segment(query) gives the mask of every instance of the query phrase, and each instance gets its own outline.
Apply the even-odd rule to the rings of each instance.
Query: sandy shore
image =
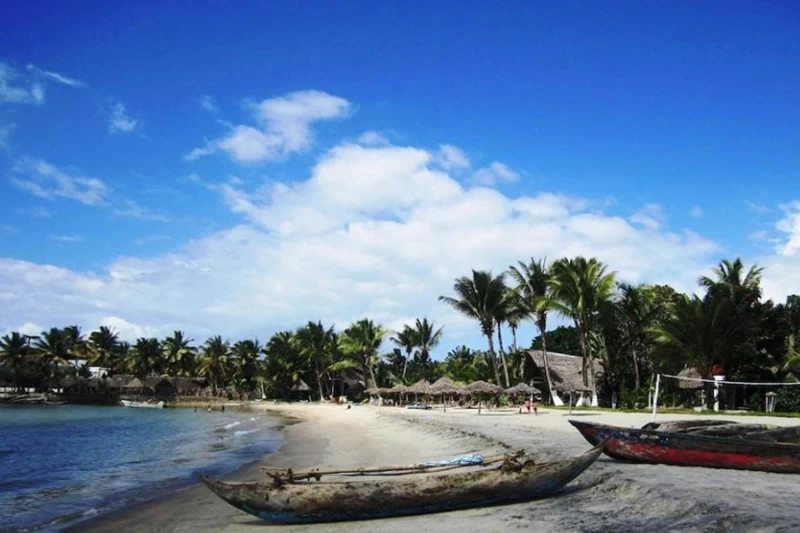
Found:
[[[436,531],[440,533],[473,531],[504,531],[518,529],[543,532],[558,531],[800,531],[800,515],[796,506],[800,487],[796,476],[749,472],[647,465],[625,464],[603,457],[579,478],[571,483],[559,496],[537,502],[407,518],[308,526],[281,527],[281,531],[369,532]],[[543,461],[577,455],[590,447],[569,423],[567,412],[541,410],[538,416],[517,414],[516,410],[485,412],[479,417],[475,410],[421,411],[387,408],[327,406],[307,405],[260,406],[295,418],[298,422],[285,427],[285,445],[265,459],[264,464],[297,468],[393,464],[432,460],[473,451],[492,453],[510,449],[526,449]],[[80,531],[183,532],[216,532],[237,533],[261,531],[265,523],[224,503],[201,485],[158,500],[121,511],[80,527]],[[582,412],[573,414],[574,418],[637,428],[651,419],[648,414],[600,413]],[[263,476],[255,464],[234,473],[229,479],[263,480]],[[730,418],[750,423],[799,424],[795,418]],[[690,418],[690,416],[659,416],[659,420]]]

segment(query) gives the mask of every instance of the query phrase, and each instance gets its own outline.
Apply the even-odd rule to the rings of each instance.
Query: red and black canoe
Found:
[[[722,437],[686,432],[625,428],[570,420],[571,424],[577,428],[588,442],[596,444],[606,439],[604,453],[612,458],[629,461],[658,464],[762,471],[778,473],[800,473],[800,444],[796,443],[800,430],[800,426],[760,432],[756,434],[749,433],[738,437]]]

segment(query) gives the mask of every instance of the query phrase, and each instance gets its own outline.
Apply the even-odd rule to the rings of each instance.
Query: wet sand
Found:
[[[320,532],[423,531],[449,532],[526,530],[547,532],[566,531],[596,532],[605,531],[800,531],[800,514],[797,510],[797,497],[800,492],[798,476],[738,471],[630,464],[603,457],[556,497],[527,503],[422,516],[371,521],[285,527],[279,530]],[[475,410],[417,411],[394,408],[357,407],[349,410],[342,406],[308,405],[258,405],[295,418],[297,422],[284,428],[285,444],[262,464],[296,468],[398,464],[437,459],[478,450],[488,454],[524,448],[541,461],[575,456],[590,447],[568,422],[569,417],[565,411],[541,410],[538,416],[517,413],[516,409],[478,414]],[[203,486],[196,486],[160,499],[116,512],[75,529],[75,531],[186,532],[213,532],[240,533],[264,531],[265,523],[224,503]],[[573,418],[637,428],[651,419],[648,414],[575,412]],[[798,419],[741,417],[729,417],[740,422],[791,425],[800,423]],[[257,465],[248,465],[227,478],[239,480],[264,480]],[[659,416],[659,420],[694,418],[677,416]]]

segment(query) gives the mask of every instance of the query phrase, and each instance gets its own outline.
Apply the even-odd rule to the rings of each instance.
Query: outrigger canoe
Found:
[[[636,462],[688,466],[800,474],[800,426],[795,426],[770,430],[755,425],[715,424],[676,424],[649,425],[641,429],[618,427],[570,420],[588,442],[595,444],[605,440],[605,454],[616,459]]]
[[[511,457],[499,467],[461,473],[440,475],[404,475],[395,480],[312,482],[292,481],[273,475],[273,483],[244,482],[240,483],[228,483],[202,476],[203,482],[222,499],[237,508],[274,524],[300,524],[372,519],[414,515],[528,501],[548,496],[556,492],[587,469],[603,451],[600,444],[579,457],[559,462],[536,464],[523,457]]]

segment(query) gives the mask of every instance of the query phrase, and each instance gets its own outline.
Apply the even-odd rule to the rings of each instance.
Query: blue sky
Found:
[[[423,314],[447,325],[444,349],[456,344],[483,345],[476,328],[440,306],[435,298],[472,267],[500,269],[528,256],[597,255],[628,281],[668,282],[690,291],[697,276],[723,257],[736,256],[767,266],[764,289],[774,299],[800,291],[796,253],[800,245],[800,46],[796,31],[800,10],[794,2],[579,3],[345,2],[210,3],[202,7],[159,2],[114,6],[104,2],[34,4],[7,1],[0,30],[0,188],[6,208],[0,213],[0,331],[79,323],[88,330],[102,323],[115,326],[127,337],[161,335],[178,326],[201,338],[209,333],[266,338],[277,329],[316,319],[341,325],[366,313],[393,327]]]

